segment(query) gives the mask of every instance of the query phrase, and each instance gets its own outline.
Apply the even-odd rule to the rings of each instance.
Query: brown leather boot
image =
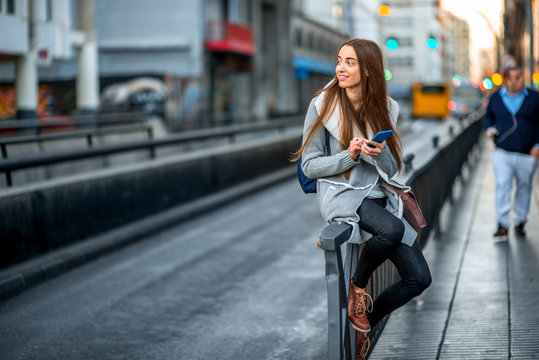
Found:
[[[362,289],[354,285],[351,278],[350,282],[348,304],[348,315],[350,323],[355,330],[366,333],[370,331],[370,326],[369,322],[367,318],[367,312],[372,312],[372,299],[368,293],[367,295],[365,287]],[[370,301],[370,307],[368,306]]]
[[[370,340],[368,336],[368,333],[360,332],[358,332],[360,331],[356,332],[356,360],[365,360],[370,347]]]

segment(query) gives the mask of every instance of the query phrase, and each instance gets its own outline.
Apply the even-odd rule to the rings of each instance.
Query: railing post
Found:
[[[336,295],[345,291],[342,276],[342,271],[341,267],[342,263],[341,251],[338,249],[334,251],[326,250],[324,252],[326,267],[327,300],[328,312],[328,359],[333,360],[342,360],[344,355],[342,347],[343,339],[344,335],[342,330],[344,326],[342,316],[342,309],[340,296]]]
[[[415,155],[413,154],[408,154],[403,157],[404,169],[404,171],[407,173],[413,169],[413,160],[415,157]]]
[[[147,129],[148,139],[149,140],[153,140],[153,129],[150,125]],[[155,146],[151,146],[150,149],[150,159],[155,159],[156,156],[155,151]]]
[[[328,359],[335,360],[352,359],[352,354],[355,354],[355,341],[351,341],[351,334],[356,334],[349,327],[347,320],[347,279],[350,276],[351,264],[354,258],[354,250],[358,248],[354,246],[347,247],[346,261],[343,266],[341,247],[349,237],[351,233],[351,225],[340,223],[332,223],[324,228],[320,236],[319,248],[324,249],[327,291],[328,321]]]
[[[48,179],[52,177],[51,171],[49,166],[44,166],[44,171],[45,179]],[[43,139],[39,138],[37,141],[38,147],[41,153],[45,153]],[[40,129],[39,126],[38,128]]]
[[[7,150],[6,145],[7,144],[4,143],[0,144],[1,146],[2,158],[7,159]]]
[[[351,359],[355,359],[356,349],[356,330],[349,324],[347,311],[348,305],[348,296],[350,281],[356,268],[359,256],[359,246],[356,244],[346,243],[346,259],[344,265],[344,278],[345,290],[342,296],[343,306],[345,310],[343,320],[345,323],[343,348],[345,349],[345,354]]]
[[[92,134],[88,134],[87,137],[87,141],[88,147],[92,147],[93,145],[93,143]]]
[[[438,137],[437,135],[432,137],[432,143],[434,148],[438,148],[439,142],[439,135]]]

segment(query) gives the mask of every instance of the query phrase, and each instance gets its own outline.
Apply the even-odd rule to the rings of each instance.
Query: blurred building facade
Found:
[[[504,29],[503,47],[504,53],[514,57],[518,65],[523,67],[525,80],[528,85],[532,85],[539,86],[539,2],[530,0],[526,1],[512,0],[505,0]],[[535,72],[537,82],[533,82],[533,75]],[[502,63],[501,67],[507,65]],[[512,57],[503,57],[507,59]]]
[[[381,31],[382,16],[379,13],[379,7],[382,3],[380,1],[356,0],[347,0],[344,7],[346,12],[344,16],[346,20],[348,31],[354,37],[358,37],[368,39],[374,41],[382,46]]]
[[[168,87],[168,98],[165,111],[173,127],[194,126],[223,123],[233,118],[241,121],[255,117],[265,117],[269,113],[289,112],[294,109],[292,61],[289,49],[290,7],[287,0],[223,0],[191,1],[162,0],[151,2],[140,0],[61,0],[55,1],[17,0],[9,3],[8,9],[0,9],[1,29],[5,33],[17,33],[17,39],[0,39],[0,83],[20,89],[21,80],[26,86],[25,96],[16,93],[18,116],[27,109],[30,113],[37,108],[37,87],[46,83],[58,88],[61,82],[69,83],[61,93],[71,92],[77,99],[77,108],[96,111],[99,106],[99,92],[108,86],[143,77],[161,80]],[[93,84],[80,86],[80,77],[94,77]],[[84,51],[86,40],[91,40],[93,54]],[[84,59],[94,59],[88,66],[80,67]],[[38,57],[44,51],[47,55],[45,61]],[[79,53],[72,50],[81,47]]]
[[[295,0],[293,2],[294,10],[315,21],[320,24],[324,25],[329,28],[331,28],[340,33],[348,33],[347,22],[345,16],[346,9],[345,8],[347,0]]]
[[[385,55],[387,69],[393,74],[388,83],[391,94],[409,93],[413,81],[439,81],[455,72],[465,72],[467,58],[464,25],[456,19],[447,20],[450,27],[443,31],[438,1],[406,0],[371,1],[367,0],[158,0],[151,2],[140,0],[0,0],[0,31],[15,35],[0,37],[0,109],[8,107],[12,118],[31,117],[45,103],[55,106],[60,114],[75,109],[79,111],[96,111],[104,102],[99,96],[108,95],[107,105],[115,100],[132,103],[134,97],[120,97],[119,92],[134,91],[134,84],[162,83],[167,92],[163,112],[171,128],[176,130],[248,121],[304,112],[311,95],[330,80],[335,71],[335,55],[339,45],[350,37],[369,38],[379,43]],[[390,5],[391,16],[382,16],[377,12],[380,4]],[[137,98],[147,101],[152,100],[151,94],[144,93]],[[48,88],[51,95],[48,102],[41,101]],[[388,39],[395,39],[399,47],[389,46]],[[441,42],[454,36],[459,37],[453,42]]]
[[[443,10],[441,11],[442,31],[442,50],[443,78],[448,79],[455,75],[459,75],[464,79],[470,80],[470,64],[469,49],[470,43],[469,38],[469,26],[467,21],[459,18],[450,12]]]
[[[0,112],[0,117],[35,118],[37,112],[49,113],[54,103],[62,103],[63,98],[54,98],[51,88],[39,82],[53,79],[58,82],[60,87],[63,80],[70,79],[78,90],[71,100],[80,111],[90,111],[98,107],[97,47],[93,23],[93,1],[59,0],[53,1],[5,0],[0,2],[0,33],[9,35],[0,37]]]
[[[126,98],[125,93],[146,85],[159,90],[159,81],[168,89],[163,111],[172,129],[182,129],[256,120],[269,117],[303,112],[306,99],[333,75],[336,46],[346,39],[342,0],[212,0],[196,1],[160,0],[152,2],[141,0],[60,0],[52,1],[30,0],[0,0],[0,30],[17,36],[0,38],[0,91],[7,88],[10,96],[3,96],[0,102],[10,108],[11,113],[0,118],[35,117],[36,109],[40,115],[53,115],[54,111],[42,114],[38,111],[41,101],[39,92],[45,86],[55,93],[52,105],[64,104],[56,112],[67,113],[76,109],[80,111],[98,111],[103,104],[115,109],[124,109],[133,104],[133,96]],[[144,93],[137,97],[150,102],[153,95]]]
[[[290,36],[291,42],[292,59],[294,68],[294,78],[297,107],[300,113],[305,112],[312,95],[330,81],[335,74],[335,66],[336,56],[339,46],[350,37],[345,30],[346,22],[344,15],[343,3],[339,1],[332,2],[325,0],[304,0],[294,2]]]
[[[393,76],[388,85],[390,92],[396,95],[408,94],[412,83],[417,81],[426,82],[439,82],[443,80],[442,73],[442,58],[441,43],[442,29],[439,16],[440,4],[436,1],[408,0],[392,0],[383,2],[391,8],[391,14],[381,18],[381,38],[386,59],[386,66]]]

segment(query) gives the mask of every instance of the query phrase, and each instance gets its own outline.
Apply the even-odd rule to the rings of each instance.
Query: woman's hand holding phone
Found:
[[[378,155],[384,150],[385,146],[385,142],[383,142],[379,143],[369,139],[368,143],[366,140],[361,149],[361,152],[367,155],[375,156]]]
[[[379,155],[385,148],[385,141],[393,132],[393,130],[379,131],[373,138],[369,140],[362,138],[355,137],[350,141],[349,150],[350,155],[356,162],[360,153],[373,156]]]
[[[376,156],[380,154],[384,150],[385,146],[384,142],[393,132],[393,130],[384,130],[386,131],[381,131],[374,135],[374,136],[371,140],[365,141],[364,147],[362,148],[362,152],[368,155]]]

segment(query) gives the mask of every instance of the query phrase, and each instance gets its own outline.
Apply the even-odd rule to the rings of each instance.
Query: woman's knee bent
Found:
[[[423,272],[422,276],[417,279],[417,286],[421,289],[421,293],[422,292],[427,289],[431,285],[432,281],[432,278],[430,272],[431,271],[424,273]]]
[[[407,288],[413,291],[414,296],[418,296],[431,285],[432,281],[431,275],[429,269],[416,274],[412,277],[405,280],[404,283]]]
[[[379,231],[375,235],[378,239],[380,241],[386,242],[391,245],[396,246],[400,243],[404,235],[405,227],[402,221],[395,217],[390,221],[386,221],[382,223]]]

